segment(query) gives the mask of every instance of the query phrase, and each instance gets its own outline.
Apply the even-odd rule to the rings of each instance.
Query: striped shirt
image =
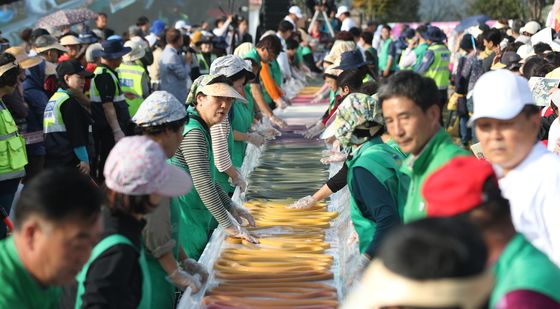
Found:
[[[233,224],[228,217],[228,210],[231,206],[232,202],[228,195],[225,193],[217,183],[212,183],[212,181],[209,158],[209,151],[204,134],[198,129],[193,129],[184,137],[177,151],[176,156],[180,163],[188,167],[194,186],[198,193],[203,203],[217,221],[222,227],[227,228]]]
[[[219,172],[224,172],[229,169],[232,165],[231,156],[228,150],[228,139],[230,132],[230,127],[229,119],[227,118],[220,123],[215,125],[210,128],[212,147],[214,158],[214,162],[216,167]]]

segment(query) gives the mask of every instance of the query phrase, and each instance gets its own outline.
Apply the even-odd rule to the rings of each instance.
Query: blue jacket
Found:
[[[23,83],[24,91],[24,98],[29,106],[29,110],[27,118],[27,132],[43,131],[43,125],[44,111],[49,99],[49,98],[43,86],[45,81],[45,70],[46,64],[44,60],[38,65],[26,70],[26,78]],[[46,151],[43,142],[35,144],[28,145],[27,149],[28,151],[28,155],[45,155]]]
[[[177,53],[177,50],[170,46],[166,46],[162,53],[160,61],[160,89],[167,91],[174,95],[180,102],[185,103],[187,96],[187,80],[188,76],[186,66],[182,56]]]

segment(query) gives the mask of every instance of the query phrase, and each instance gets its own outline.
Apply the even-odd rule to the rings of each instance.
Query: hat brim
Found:
[[[26,69],[31,68],[41,63],[42,61],[43,60],[39,57],[30,57],[18,62],[20,66],[22,69]]]
[[[111,60],[114,59],[120,58],[132,51],[132,48],[128,47],[124,47],[120,52],[114,53],[107,53],[103,51],[101,52],[100,56],[103,58]]]
[[[357,64],[349,65],[340,65],[338,66],[333,68],[333,69],[346,70],[355,69],[365,65],[369,65],[371,63],[367,61],[363,61],[363,62]]]
[[[240,100],[244,102],[248,101],[232,87],[225,83],[216,83],[214,84],[207,85],[202,88],[200,92],[204,93],[206,95],[211,96],[222,97],[226,97]]]
[[[57,50],[65,53],[69,51],[67,48],[58,43],[55,44],[39,48],[37,48],[37,52],[41,53],[48,50],[55,49]]]
[[[529,105],[533,103],[525,103],[527,104],[523,105],[518,109],[511,110],[511,109],[502,111],[502,115],[498,115],[480,114],[482,113],[477,114],[476,112],[472,115],[467,124],[470,127],[474,127],[476,120],[483,118],[488,118],[502,120],[510,120],[516,117],[523,109],[525,105]]]
[[[92,73],[85,70],[82,71],[78,73],[77,74],[86,78],[92,78],[96,75]]]
[[[180,168],[169,164],[165,164],[164,168],[169,176],[168,178],[155,193],[163,196],[170,197],[174,197],[183,195],[191,191],[193,184],[192,177]]]

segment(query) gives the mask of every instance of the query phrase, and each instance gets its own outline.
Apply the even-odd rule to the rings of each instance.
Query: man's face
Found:
[[[102,29],[104,29],[107,25],[107,18],[104,16],[100,16],[102,15],[98,16],[96,20],[96,24],[97,28]]]
[[[209,127],[210,127],[223,121],[227,116],[233,102],[233,99],[228,97],[210,96],[205,96],[199,95],[197,102],[197,110],[205,121]]]
[[[267,48],[259,48],[257,49],[262,62],[267,63],[268,63],[274,60],[277,56],[271,49]]]
[[[75,220],[69,219],[62,222],[49,222],[41,218],[30,219],[34,222],[33,232],[29,241],[34,260],[40,260],[44,266],[42,277],[47,279],[49,285],[59,285],[71,283],[82,268],[89,258],[92,250],[100,238],[103,229],[101,216],[98,216],[94,222],[84,223],[83,220]]]
[[[486,158],[492,163],[499,165],[506,170],[510,170],[514,168],[524,160],[531,150],[536,142],[537,133],[540,126],[540,118],[538,114],[527,116],[521,113],[510,120],[501,120],[489,118],[483,118],[476,120],[475,125],[476,134],[481,144],[482,149]]]
[[[209,43],[202,43],[201,46],[201,52],[204,53],[211,53],[213,49],[213,45]]]
[[[382,106],[383,114],[388,132],[398,145],[403,152],[418,155],[425,145],[433,136],[437,132],[440,112],[437,105],[432,105],[428,110],[424,111],[416,104],[411,100],[405,97],[393,97],[383,101]]]

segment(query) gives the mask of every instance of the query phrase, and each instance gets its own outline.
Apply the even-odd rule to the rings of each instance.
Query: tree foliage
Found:
[[[353,6],[363,10],[367,18],[382,22],[412,22],[418,20],[418,11],[420,4],[420,0],[353,0]]]
[[[547,16],[542,16],[542,10],[547,4],[551,4],[554,0],[471,0],[469,7],[470,14],[475,15],[483,14],[495,19],[504,18],[511,19],[534,20],[541,20]]]

